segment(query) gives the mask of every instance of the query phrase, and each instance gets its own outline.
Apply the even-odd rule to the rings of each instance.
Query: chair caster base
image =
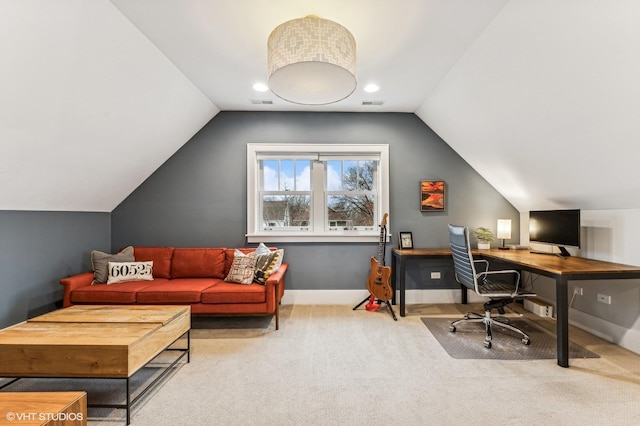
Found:
[[[490,341],[484,341],[484,347],[488,349],[490,349],[492,346],[492,342]]]

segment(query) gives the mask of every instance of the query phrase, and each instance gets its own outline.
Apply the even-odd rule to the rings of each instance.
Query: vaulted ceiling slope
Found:
[[[634,0],[307,0],[162,0],[3,0],[0,4],[0,94],[0,209],[40,210],[111,211],[220,110],[398,111],[416,113],[522,212],[534,208],[576,207],[586,209],[639,208],[637,170],[640,100],[640,4]],[[328,106],[307,107],[286,103],[269,92],[253,92],[254,82],[266,82],[266,41],[270,32],[282,22],[312,14],[346,25],[357,41],[357,90],[348,99]],[[363,92],[364,85],[376,82],[382,89],[373,95]],[[363,101],[384,101],[382,105],[364,106]],[[272,100],[272,105],[257,105],[251,101]]]
[[[0,178],[0,210],[112,211],[117,205],[218,112],[218,108],[107,0],[1,0],[0,5]]]

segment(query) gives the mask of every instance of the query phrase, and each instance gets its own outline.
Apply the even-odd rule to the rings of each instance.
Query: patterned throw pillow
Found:
[[[108,262],[135,262],[134,253],[134,248],[131,246],[125,248],[116,254],[110,254],[95,250],[91,251],[91,260],[94,273],[94,279],[92,284],[106,283],[108,278]]]
[[[264,285],[269,277],[271,275],[275,272],[282,262],[283,250],[281,249],[271,252],[271,250],[268,254],[258,255],[256,261],[254,276],[254,281]]]
[[[256,260],[256,251],[246,254],[236,249],[234,253],[234,258],[229,272],[224,281],[245,284],[251,284],[253,280]]]
[[[152,272],[153,266],[153,261],[146,261],[142,262],[108,262],[108,277],[107,284],[119,283],[120,282],[130,281],[153,280],[153,276]]]

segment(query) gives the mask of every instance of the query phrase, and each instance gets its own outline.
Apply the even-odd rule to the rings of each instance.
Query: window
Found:
[[[248,144],[247,154],[248,186],[247,235],[249,242],[322,241],[379,241],[379,224],[383,213],[388,211],[388,145],[320,144]]]

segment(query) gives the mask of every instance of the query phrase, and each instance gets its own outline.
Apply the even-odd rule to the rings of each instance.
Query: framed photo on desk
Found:
[[[399,232],[399,239],[398,237],[399,244],[399,248],[402,249],[413,249],[413,245],[412,232]]]

